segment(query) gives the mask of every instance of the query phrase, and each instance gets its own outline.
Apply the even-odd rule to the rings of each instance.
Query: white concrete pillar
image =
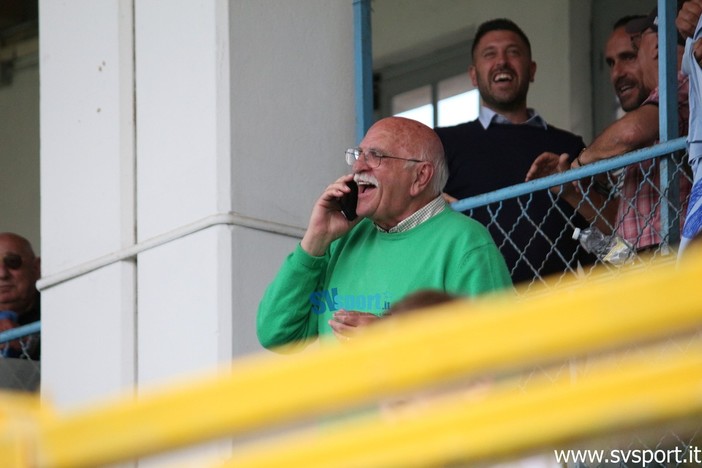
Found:
[[[41,1],[42,251],[44,255],[42,351],[43,393],[61,408],[72,407],[138,386],[162,384],[212,369],[236,356],[260,350],[255,337],[255,313],[261,294],[302,233],[313,203],[327,184],[348,170],[343,160],[344,148],[354,145],[353,62],[353,9],[351,0],[199,0],[74,0],[70,2]]]
[[[60,281],[62,273],[132,245],[135,239],[134,192],[135,181],[134,122],[133,18],[131,1],[114,0],[57,2],[41,0],[40,5],[40,112],[41,154],[41,221],[44,286],[42,297],[42,393],[59,406],[77,405],[101,395],[131,388],[135,381],[135,292],[136,268],[131,260],[111,263],[100,269]]]

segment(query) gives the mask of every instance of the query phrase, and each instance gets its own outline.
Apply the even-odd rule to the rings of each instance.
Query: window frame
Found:
[[[392,116],[392,101],[394,96],[429,85],[431,89],[431,103],[434,109],[433,122],[435,128],[438,123],[438,86],[441,81],[463,74],[470,85],[470,80],[468,71],[472,62],[471,57],[472,41],[465,41],[440,49],[434,52],[382,67],[374,71],[374,78],[377,99],[375,111],[378,118]]]

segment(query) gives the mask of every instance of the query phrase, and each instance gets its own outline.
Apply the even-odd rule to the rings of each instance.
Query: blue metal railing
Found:
[[[35,322],[0,332],[0,371],[0,389],[3,390],[38,392],[41,378],[40,365],[37,346],[39,341],[34,337],[39,335],[41,328],[41,321]],[[11,341],[20,340],[19,349],[11,347]]]
[[[32,323],[1,332],[0,333],[0,345],[18,339],[34,334],[40,333],[41,327],[41,321],[37,321]]]
[[[676,0],[658,0],[657,5],[659,29],[658,35],[659,67],[659,141],[666,142],[679,136],[678,120],[677,53],[677,33],[674,23],[676,16]],[[662,192],[668,194],[670,200],[679,200],[679,176],[675,168],[675,161],[671,158],[665,158],[660,161],[660,188]],[[661,225],[662,233],[673,243],[679,242],[680,236],[679,220],[674,216],[667,204],[662,204],[661,209]]]
[[[676,152],[684,149],[686,145],[685,137],[676,139],[638,150],[619,156],[600,161],[561,173],[549,176],[486,193],[454,202],[451,206],[455,211],[464,211],[528,194],[555,186],[614,170],[649,159]]]

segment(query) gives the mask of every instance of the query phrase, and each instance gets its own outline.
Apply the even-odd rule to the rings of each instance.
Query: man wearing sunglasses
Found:
[[[510,287],[511,281],[504,260],[487,230],[477,222],[450,209],[440,194],[448,176],[442,144],[435,132],[427,126],[410,119],[391,117],[379,121],[370,128],[358,147],[346,150],[346,161],[352,168],[352,173],[342,176],[327,187],[314,205],[306,233],[297,248],[288,257],[260,303],[257,320],[257,333],[262,346],[271,348],[290,343],[308,343],[319,337],[335,337],[340,341],[347,341],[359,326],[364,326],[384,314],[395,301],[416,290],[432,288],[463,296],[473,296]],[[353,192],[347,184],[352,181],[358,184],[357,218],[343,216],[339,199]]]
[[[29,241],[15,233],[0,233],[0,297],[0,331],[31,323],[40,320],[40,303],[39,294],[36,288],[36,283],[40,276],[40,258],[36,256]],[[0,349],[6,357],[22,357],[34,359],[39,359],[38,341],[33,340],[30,347],[23,347],[13,342],[9,348],[5,350],[5,345],[0,344]]]

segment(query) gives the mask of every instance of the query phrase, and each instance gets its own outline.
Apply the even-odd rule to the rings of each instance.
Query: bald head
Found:
[[[415,120],[401,117],[390,117],[381,120],[374,124],[369,131],[374,130],[389,132],[397,142],[397,149],[406,151],[416,156],[421,152],[434,156],[439,155],[443,157],[443,146],[437,134],[429,127]]]
[[[9,232],[0,232],[0,245],[11,245],[25,254],[34,258],[35,254],[32,247],[30,242],[25,238],[15,233]]]
[[[431,162],[434,168],[434,173],[429,187],[433,196],[440,194],[448,178],[448,172],[444,154],[444,149],[440,139],[433,129],[415,120],[399,117],[388,117],[375,123],[368,132],[375,131],[385,133],[394,146],[393,151],[399,156],[407,158],[414,158]]]

